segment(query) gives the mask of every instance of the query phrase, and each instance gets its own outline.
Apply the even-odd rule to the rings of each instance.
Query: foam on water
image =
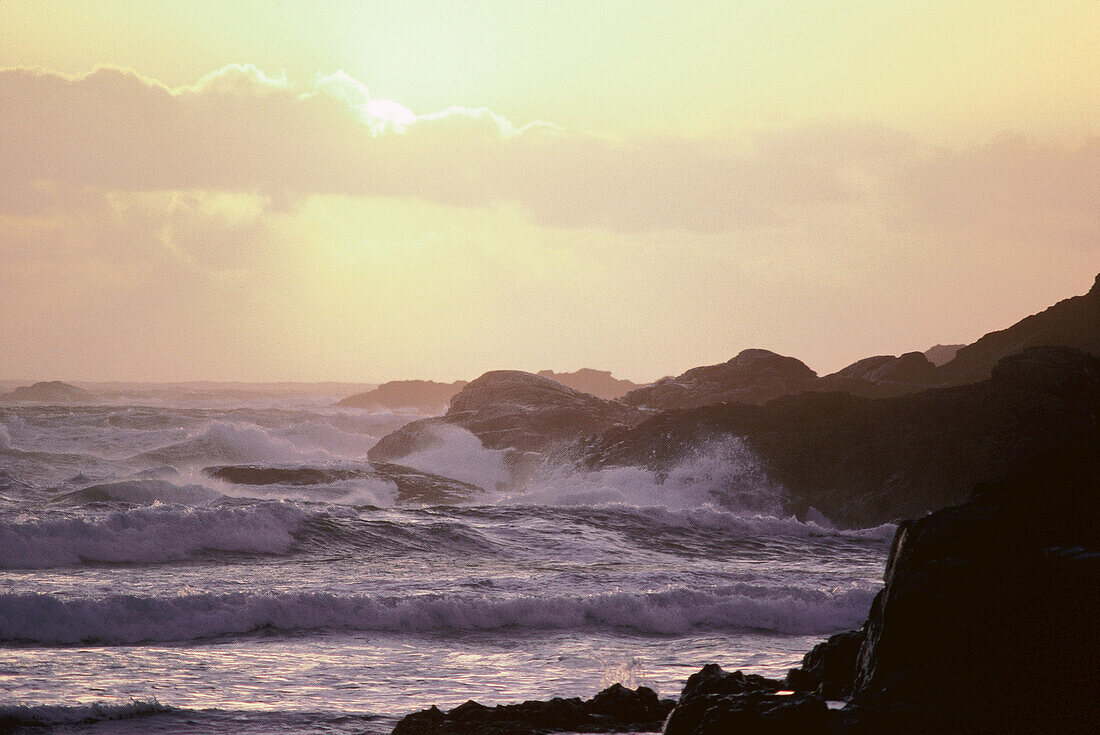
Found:
[[[511,480],[511,473],[506,460],[508,451],[487,449],[475,435],[460,427],[452,425],[432,426],[428,431],[432,436],[433,446],[414,453],[397,460],[399,464],[469,483],[490,491],[508,485]]]

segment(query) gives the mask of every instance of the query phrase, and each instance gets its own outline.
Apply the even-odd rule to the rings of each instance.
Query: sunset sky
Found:
[[[643,382],[759,347],[798,357],[822,374],[864,357],[971,340],[1091,286],[1100,260],[1100,2],[591,2],[60,2],[0,1],[0,378],[90,380],[312,380],[468,379],[495,368],[574,370],[587,365]]]

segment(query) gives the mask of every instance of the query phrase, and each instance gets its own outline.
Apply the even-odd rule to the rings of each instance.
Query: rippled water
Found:
[[[452,706],[470,698],[494,704],[561,695],[587,697],[618,679],[675,697],[687,676],[708,662],[779,676],[822,636],[860,624],[879,582],[891,528],[846,533],[777,516],[778,493],[742,446],[708,447],[663,479],[629,468],[584,474],[557,468],[519,490],[496,487],[500,458],[465,434],[407,462],[420,468],[487,487],[469,506],[396,507],[394,487],[368,477],[309,487],[228,485],[208,478],[200,469],[222,463],[365,467],[366,450],[403,418],[301,405],[213,409],[168,407],[0,408],[0,725],[49,723],[60,731],[133,732],[388,732],[399,715],[433,704]]]

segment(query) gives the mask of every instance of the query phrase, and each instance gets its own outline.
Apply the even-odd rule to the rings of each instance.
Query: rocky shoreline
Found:
[[[1004,480],[980,484],[966,502],[899,525],[884,574],[884,583],[861,629],[837,634],[815,647],[783,681],[725,671],[713,663],[689,678],[677,702],[661,700],[650,690],[613,687],[586,701],[561,699],[490,708],[471,702],[445,713],[435,708],[404,717],[394,735],[448,735],[452,733],[528,735],[553,732],[663,732],[667,735],[802,733],[809,735],[954,732],[999,733],[1022,732],[1071,733],[1092,731],[1100,722],[1095,614],[1100,607],[1100,528],[1095,521],[1100,502],[1100,427],[1094,426],[1070,446],[1045,455]],[[830,709],[826,700],[847,700],[843,707]]]

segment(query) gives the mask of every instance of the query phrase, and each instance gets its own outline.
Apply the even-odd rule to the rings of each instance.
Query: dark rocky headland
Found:
[[[488,708],[472,702],[445,713],[433,708],[404,718],[395,734],[658,731],[673,735],[716,735],[730,733],[1084,733],[1100,729],[1100,647],[1096,630],[1100,590],[1100,276],[1091,290],[965,347],[869,358],[822,378],[798,361],[761,350],[747,350],[723,365],[698,368],[630,392],[617,402],[559,393],[517,374],[492,375],[438,420],[466,427],[491,447],[568,456],[587,469],[631,464],[665,472],[707,440],[741,438],[759,456],[769,476],[789,490],[790,512],[804,517],[812,507],[836,524],[859,527],[900,520],[884,574],[884,584],[860,629],[836,634],[812,649],[782,682],[709,666],[690,677],[674,708],[643,688],[606,690],[587,702],[576,699]],[[412,424],[383,445],[396,459],[425,439]],[[590,714],[599,699],[647,713],[634,719]],[[534,419],[520,407],[538,406],[544,392],[555,397]],[[672,711],[658,723],[653,703]]]

